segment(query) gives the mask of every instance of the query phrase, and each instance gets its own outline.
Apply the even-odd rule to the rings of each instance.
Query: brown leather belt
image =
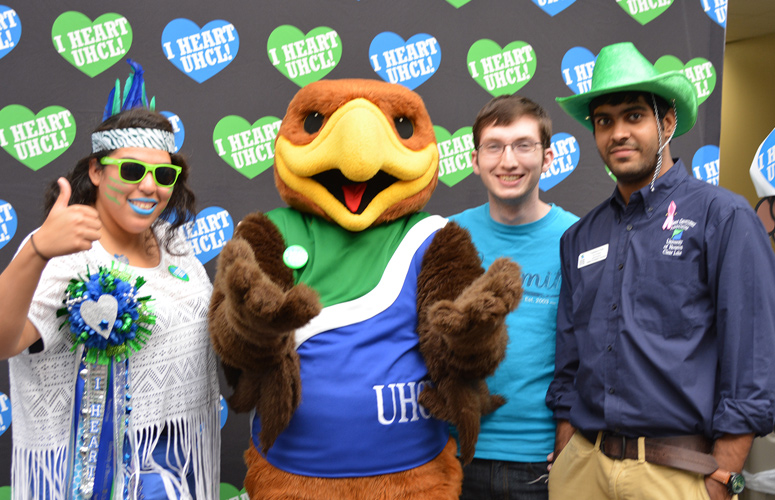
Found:
[[[712,442],[702,435],[687,435],[683,436],[652,438],[644,438],[645,460],[650,463],[707,475],[718,469],[718,465],[714,457],[710,454],[712,450]],[[615,460],[626,459],[638,459],[638,438],[633,438],[602,430],[600,449],[606,456]],[[579,431],[582,436],[594,445],[600,431]]]

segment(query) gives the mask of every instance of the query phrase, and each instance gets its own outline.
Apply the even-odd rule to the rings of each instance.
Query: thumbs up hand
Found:
[[[57,182],[61,191],[42,226],[35,234],[35,245],[39,253],[47,258],[71,254],[91,248],[92,242],[100,238],[100,230],[102,225],[97,210],[93,207],[85,205],[69,205],[72,189],[67,179],[60,177]]]

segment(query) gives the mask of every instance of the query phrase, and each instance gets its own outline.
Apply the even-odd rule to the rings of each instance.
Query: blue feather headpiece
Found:
[[[132,70],[125,83],[123,92],[124,96],[121,100],[120,79],[116,80],[115,86],[110,92],[103,116],[103,121],[108,118],[122,111],[139,107],[145,107],[151,111],[155,111],[155,97],[151,99],[150,104],[147,99],[142,66],[131,59],[127,59],[127,63],[131,66]]]

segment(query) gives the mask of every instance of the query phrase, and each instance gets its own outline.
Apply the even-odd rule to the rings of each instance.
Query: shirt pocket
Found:
[[[645,333],[667,337],[692,337],[697,329],[703,329],[708,317],[712,317],[712,308],[693,262],[673,259],[654,259],[644,263],[640,270],[633,290],[631,307],[634,324]]]

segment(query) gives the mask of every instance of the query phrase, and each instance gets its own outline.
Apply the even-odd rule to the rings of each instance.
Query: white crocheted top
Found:
[[[212,287],[205,270],[196,258],[181,231],[174,240],[172,250],[185,254],[178,256],[162,251],[161,263],[155,268],[128,268],[137,276],[143,276],[146,282],[140,290],[142,296],[151,295],[156,320],[149,342],[129,359],[132,401],[129,435],[134,450],[146,449],[145,457],[133,456],[134,471],[161,473],[168,492],[180,490],[181,498],[188,498],[187,473],[193,470],[196,478],[196,497],[202,499],[219,498],[220,452],[219,395],[216,357],[211,347],[207,327],[207,314]],[[30,499],[44,494],[41,487],[50,492],[51,498],[67,498],[67,467],[63,466],[69,451],[72,425],[75,384],[79,362],[78,354],[70,351],[72,344],[68,330],[58,328],[64,319],[56,317],[56,310],[61,308],[65,289],[70,279],[81,276],[96,272],[99,266],[110,267],[112,256],[96,241],[91,250],[51,259],[43,273],[27,318],[38,328],[45,349],[38,353],[22,353],[9,360],[13,422],[13,447],[12,486],[14,499]],[[170,443],[177,442],[184,455],[180,464],[165,464],[177,472],[173,474],[154,463],[151,453],[163,430],[167,433]],[[185,281],[171,274],[175,267],[185,271],[189,279]],[[190,455],[191,460],[185,464],[185,455]]]

